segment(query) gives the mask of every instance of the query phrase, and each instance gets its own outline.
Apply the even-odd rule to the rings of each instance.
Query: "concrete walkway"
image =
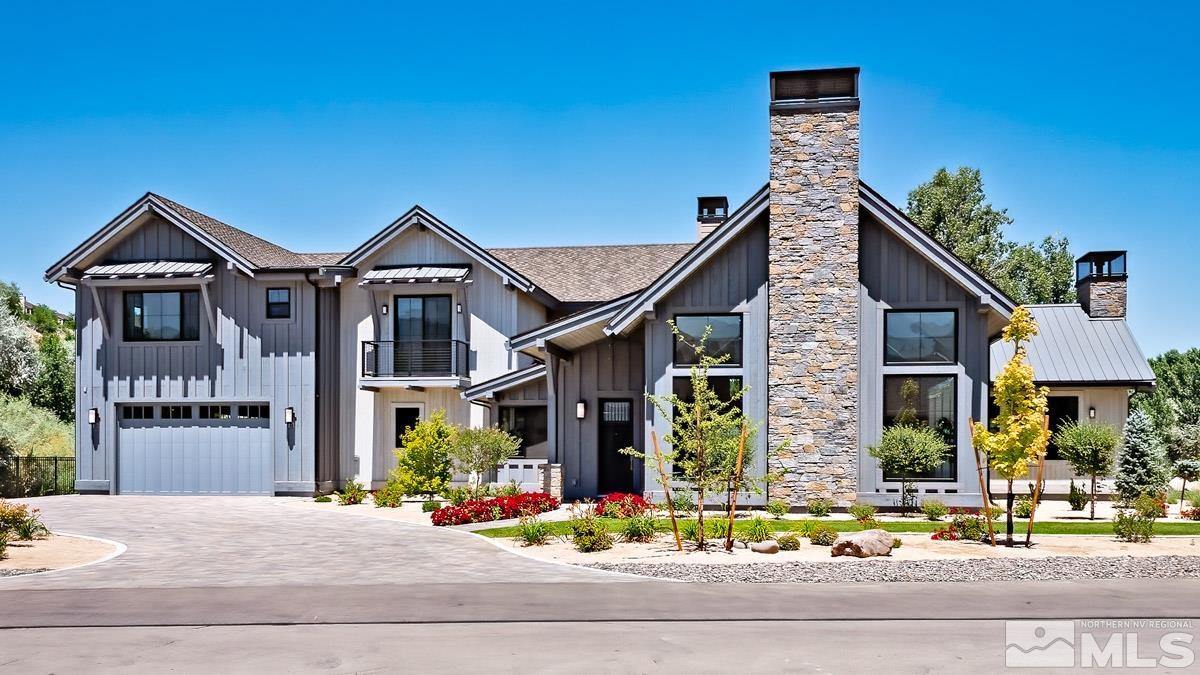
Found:
[[[354,514],[297,508],[286,499],[265,497],[177,497],[68,495],[24,500],[42,511],[43,520],[52,530],[101,537],[122,542],[129,548],[124,554],[101,564],[56,573],[0,580],[0,592],[15,589],[146,588],[462,583],[483,583],[499,581],[610,581],[621,577],[583,569],[531,560],[502,550],[488,542],[465,533]]]

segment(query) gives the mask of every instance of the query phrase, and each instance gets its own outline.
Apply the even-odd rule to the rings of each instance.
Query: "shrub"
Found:
[[[864,530],[876,529],[880,527],[880,523],[873,517],[869,517],[857,521],[861,529]]]
[[[429,497],[443,492],[448,488],[451,475],[450,449],[456,435],[455,427],[445,421],[445,410],[438,410],[430,416],[419,421],[413,426],[402,431],[401,447],[396,449],[397,465],[391,474],[400,495],[423,495]]]
[[[901,547],[903,543],[899,537],[893,537],[891,549],[897,549]]]
[[[319,503],[327,503],[332,502],[332,497],[328,495],[320,495],[315,497],[313,501]]]
[[[931,536],[931,540],[940,541],[953,541],[960,540],[960,535],[953,523],[948,526],[936,529]]]
[[[860,522],[868,519],[873,520],[877,512],[876,508],[872,505],[864,503],[855,503],[849,507],[848,511],[851,516]]]
[[[641,495],[621,493],[610,493],[601,499],[595,506],[597,512],[605,517],[616,518],[627,518],[645,513],[651,506]]]
[[[341,505],[353,505],[362,503],[368,494],[363,485],[355,480],[352,480],[347,482],[344,488],[338,495],[338,503]]]
[[[785,500],[770,500],[766,506],[766,511],[776,519],[780,519],[789,512],[790,508],[789,504]]]
[[[498,486],[495,492],[496,496],[515,496],[520,494],[523,492],[518,482],[514,480],[502,486]]]
[[[951,510],[951,529],[956,532],[959,538],[974,541],[980,541],[984,539],[987,533],[987,525],[984,515],[971,513],[961,509]]]
[[[1022,519],[1027,519],[1032,515],[1033,507],[1032,498],[1028,495],[1020,495],[1017,498],[1013,507],[1013,516]]]
[[[922,511],[928,520],[933,521],[939,521],[948,514],[949,510],[943,501],[936,499],[925,499],[921,506]]]
[[[905,516],[913,505],[915,489],[913,477],[936,468],[945,460],[948,447],[942,435],[936,430],[924,424],[895,424],[884,429],[878,444],[868,448],[869,454],[877,460],[885,475],[901,477],[901,487],[900,514]]]
[[[38,350],[40,366],[36,377],[29,391],[29,397],[31,402],[54,413],[61,421],[68,422],[74,420],[75,390],[75,372],[73,356],[69,354],[63,342],[57,334],[57,323],[54,332],[43,334]]]
[[[816,524],[809,533],[808,537],[811,544],[822,546],[832,546],[835,542],[838,536],[838,532],[828,525],[822,524]]]
[[[766,519],[756,515],[752,518],[742,523],[738,523],[735,527],[735,535],[739,541],[750,542],[761,542],[772,538],[773,532]]]
[[[622,525],[622,537],[625,542],[649,542],[654,538],[656,531],[655,516],[651,513],[648,512],[628,517]]]
[[[54,456],[69,457],[74,456],[75,432],[73,423],[64,422],[49,411],[34,405],[26,399],[0,394],[0,462],[4,460],[5,450],[22,457]]]
[[[808,513],[816,517],[823,517],[828,516],[832,509],[833,505],[832,499],[817,497],[808,500],[806,506]]]
[[[0,530],[0,560],[6,559],[6,550],[8,542],[7,535],[5,531]]]
[[[434,499],[423,501],[422,506],[422,513],[430,513],[442,508],[442,502]]]
[[[21,523],[29,519],[30,514],[28,505],[11,502],[0,499],[0,532],[9,532],[13,530]]]
[[[1186,508],[1181,510],[1180,516],[1185,520],[1200,521],[1200,508]]]
[[[464,487],[452,487],[445,489],[442,493],[452,506],[460,506],[471,498],[471,491]]]
[[[444,506],[434,511],[431,519],[434,526],[456,525],[515,518],[552,511],[558,507],[559,501],[544,493],[523,493],[513,497],[497,497],[485,500],[468,500],[456,506]]]
[[[25,519],[17,523],[11,532],[16,539],[26,541],[43,538],[49,534],[49,530],[41,521],[38,509],[33,509],[29,516]]]
[[[1135,510],[1119,509],[1113,519],[1113,528],[1116,538],[1120,541],[1139,543],[1149,542],[1153,536],[1154,517],[1145,515]]]
[[[549,524],[536,516],[523,516],[520,521],[519,528],[519,537],[525,546],[540,546],[545,544],[549,540],[551,533]]]
[[[403,503],[403,499],[405,495],[405,491],[397,480],[393,479],[388,481],[382,488],[373,493],[373,501],[376,507],[399,508]]]
[[[569,523],[572,534],[572,542],[577,550],[581,552],[593,552],[611,549],[613,545],[613,539],[606,526],[600,519],[596,508],[588,503],[583,505],[572,507]]]
[[[678,513],[682,513],[686,514],[695,511],[696,505],[696,497],[695,493],[687,489],[679,489],[672,492],[672,502],[674,510]]]
[[[1152,495],[1144,494],[1136,498],[1133,502],[1132,507],[1138,514],[1144,517],[1157,518],[1166,516],[1166,503],[1165,498],[1160,495]]]
[[[1077,486],[1072,479],[1069,486],[1069,491],[1067,499],[1072,511],[1082,511],[1087,505],[1090,500],[1088,492]]]
[[[776,540],[781,550],[790,551],[797,550],[800,548],[801,544],[800,538],[794,533],[788,533],[780,536]]]
[[[725,536],[726,532],[727,521],[709,519],[705,521],[705,539],[717,539]],[[681,537],[689,541],[698,542],[699,538],[699,534],[698,525],[696,520],[687,520],[682,523],[681,528]]]

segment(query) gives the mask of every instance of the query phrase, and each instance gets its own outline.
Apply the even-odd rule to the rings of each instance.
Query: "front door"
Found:
[[[401,405],[396,407],[394,413],[394,423],[395,443],[394,448],[401,448],[403,436],[406,430],[415,426],[421,417],[421,407],[416,405],[410,406]]]
[[[633,464],[631,456],[620,453],[620,449],[633,446],[633,405],[631,399],[600,399],[600,411],[598,454],[598,491],[601,495],[616,492],[631,492],[633,485]]]

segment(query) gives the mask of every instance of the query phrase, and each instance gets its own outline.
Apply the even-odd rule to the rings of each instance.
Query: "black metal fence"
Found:
[[[362,343],[362,375],[368,377],[428,377],[467,376],[469,352],[467,343],[457,340],[366,341]]]
[[[76,460],[72,457],[12,457],[0,466],[0,497],[12,498],[19,497],[28,497],[74,493]]]

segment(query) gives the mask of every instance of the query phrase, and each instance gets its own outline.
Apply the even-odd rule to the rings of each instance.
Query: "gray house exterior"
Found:
[[[901,483],[881,471],[867,450],[903,408],[940,431],[952,449],[943,466],[918,480],[918,490],[952,504],[977,505],[979,492],[967,421],[988,419],[989,384],[1005,355],[996,340],[1016,306],[1005,294],[941,246],[859,178],[859,106],[857,69],[772,73],[768,183],[734,210],[722,196],[699,198],[695,243],[484,249],[433,214],[416,206],[348,253],[297,254],[153,193],[146,195],[49,269],[47,279],[76,289],[80,492],[198,494],[313,494],[355,479],[375,488],[387,481],[404,427],[439,411],[461,426],[500,425],[523,439],[519,456],[499,466],[491,478],[578,499],[625,491],[661,497],[657,470],[619,452],[668,435],[670,424],[646,396],[687,395],[692,357],[678,345],[669,321],[693,336],[711,326],[714,343],[729,359],[709,373],[718,391],[745,390],[740,406],[760,425],[747,470],[784,472],[766,495],[743,495],[743,505],[781,497],[800,509],[814,496],[887,505],[896,502]],[[1124,258],[1119,276],[1103,265],[1080,273],[1081,304],[1069,310],[1036,309],[1045,343],[1059,348],[1053,363],[1122,360],[1122,378],[1087,381],[1096,374],[1065,370],[1051,379],[1064,391],[1088,390],[1083,405],[1104,399],[1105,415],[1123,415],[1129,390],[1154,384],[1124,320]],[[1120,345],[1093,338],[1099,329],[1123,335]]]

